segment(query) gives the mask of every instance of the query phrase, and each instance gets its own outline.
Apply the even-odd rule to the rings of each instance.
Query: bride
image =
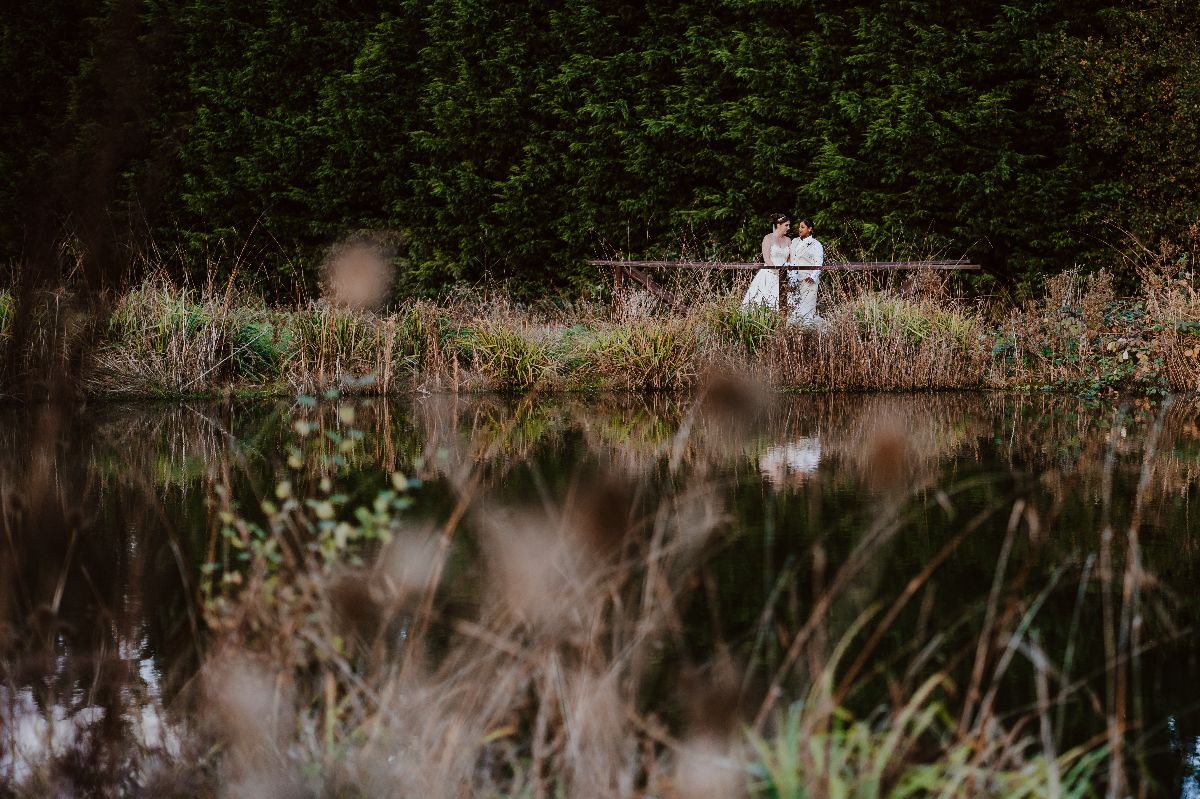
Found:
[[[762,239],[762,253],[765,264],[772,265],[777,268],[766,267],[757,271],[741,302],[743,309],[756,305],[763,305],[772,309],[778,309],[779,301],[778,267],[782,267],[788,262],[791,248],[791,239],[786,235],[791,224],[789,215],[776,213],[769,218],[774,229]]]

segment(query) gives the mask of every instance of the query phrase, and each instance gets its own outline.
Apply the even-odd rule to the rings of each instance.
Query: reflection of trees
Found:
[[[186,546],[164,522],[151,470],[112,470],[106,487],[91,468],[99,441],[88,420],[49,407],[6,413],[4,479],[0,494],[0,524],[4,528],[0,575],[0,779],[14,780],[36,792],[79,794],[108,793],[124,780],[133,764],[179,753],[179,739],[162,703],[179,691],[195,664],[192,575],[195,565]]]
[[[1017,474],[1035,478],[1046,499],[1036,507],[1041,516],[1041,535],[1063,542],[1094,541],[1106,524],[1120,531],[1130,524],[1138,502],[1139,523],[1170,535],[1172,555],[1194,551],[1192,536],[1180,534],[1193,528],[1191,517],[1200,476],[1200,400],[1178,396],[1163,404],[1140,401],[1115,402],[1089,408],[1070,398],[1039,396],[1027,398],[1006,397],[999,401],[992,452]],[[1149,554],[1154,557],[1156,540],[1148,540]]]
[[[228,475],[245,508],[253,509],[287,470],[289,445],[320,453],[313,473],[292,473],[300,484],[336,470],[350,483],[382,487],[393,468],[428,480],[417,496],[419,513],[441,524],[462,495],[474,492],[485,509],[525,508],[605,496],[603,478],[614,480],[634,519],[651,517],[658,501],[698,484],[712,486],[727,518],[715,539],[729,542],[710,562],[714,582],[705,592],[723,622],[714,626],[699,601],[680,647],[700,651],[725,634],[768,666],[777,665],[790,635],[848,558],[861,559],[808,645],[817,663],[864,608],[893,602],[973,516],[991,507],[995,513],[959,542],[899,616],[868,668],[882,670],[937,636],[944,646],[929,662],[969,680],[977,636],[991,600],[1004,623],[1018,621],[1053,574],[1058,581],[1036,619],[1041,648],[1057,656],[1074,646],[1074,676],[1085,680],[1069,701],[1068,726],[1106,706],[1106,629],[1132,660],[1134,610],[1122,623],[1121,608],[1135,608],[1142,651],[1126,679],[1144,698],[1143,719],[1165,718],[1197,653],[1182,632],[1200,616],[1194,585],[1200,574],[1191,522],[1200,470],[1200,401],[1177,397],[1168,405],[1133,401],[1094,405],[1055,395],[774,395],[721,406],[676,396],[524,397],[431,395],[402,401],[366,400],[185,405],[103,406],[78,419],[14,410],[0,424],[3,523],[13,538],[0,562],[0,656],[7,727],[34,702],[43,718],[58,715],[96,725],[86,708],[105,707],[106,740],[140,747],[132,720],[140,708],[177,694],[194,664],[189,610],[197,565],[206,559],[210,484]],[[467,516],[470,533],[451,552],[455,601],[477,603],[487,518]],[[1009,554],[997,599],[988,599],[1004,546]],[[1006,689],[997,704],[1029,702],[1025,689]],[[782,468],[779,480],[763,474],[772,457]],[[314,428],[302,441],[292,427],[299,420]],[[1196,731],[1182,716],[1175,723],[1185,739]],[[1014,679],[1031,684],[1027,663]],[[758,626],[773,595],[767,627]],[[554,516],[552,527],[577,523]],[[1136,511],[1141,530],[1129,536]]]

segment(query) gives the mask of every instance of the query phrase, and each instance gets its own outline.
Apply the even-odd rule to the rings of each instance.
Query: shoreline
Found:
[[[1176,286],[1147,281],[1141,297],[1117,298],[1104,272],[1086,277],[1071,272],[1050,280],[1045,297],[1019,307],[983,308],[967,299],[933,291],[923,295],[876,289],[858,280],[833,285],[825,296],[826,325],[820,332],[781,324],[773,310],[739,308],[736,292],[716,297],[698,292],[683,313],[665,313],[646,296],[629,294],[615,312],[597,302],[556,309],[517,306],[504,296],[441,301],[408,301],[384,315],[321,306],[276,308],[227,287],[198,290],[178,286],[163,278],[151,279],[119,298],[105,318],[87,323],[40,307],[27,343],[15,354],[27,373],[46,374],[56,358],[62,368],[74,354],[77,393],[85,398],[164,399],[267,398],[326,393],[386,396],[425,390],[473,393],[695,392],[717,380],[732,378],[785,393],[987,390],[1055,393],[1091,397],[1127,394],[1143,396],[1200,391],[1200,303]],[[12,313],[0,315],[0,341],[11,340]],[[0,291],[0,306],[11,307],[11,296]]]

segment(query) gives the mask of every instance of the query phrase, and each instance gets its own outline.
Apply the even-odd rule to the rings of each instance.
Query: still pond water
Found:
[[[420,479],[409,514],[414,525],[443,523],[471,485],[472,507],[456,540],[446,604],[469,600],[478,529],[499,516],[550,511],[577,501],[598,485],[623,485],[652,516],[658,498],[700,492],[718,502],[721,533],[707,551],[703,595],[681,620],[684,644],[674,657],[703,662],[718,645],[769,677],[786,640],[848,560],[857,564],[827,611],[833,639],[867,609],[899,605],[912,578],[933,569],[896,618],[867,665],[875,676],[849,702],[864,714],[885,699],[889,673],[942,669],[961,686],[968,683],[975,643],[992,607],[1014,607],[1028,615],[1027,635],[1065,677],[1053,681],[1055,732],[1068,744],[1101,733],[1115,701],[1115,662],[1129,686],[1124,712],[1130,756],[1160,795],[1200,798],[1200,403],[1192,399],[1085,402],[1068,397],[974,394],[775,396],[763,405],[658,396],[512,398],[433,395],[400,400],[345,400],[320,403],[98,404],[70,417],[45,409],[0,409],[0,499],[5,528],[0,571],[0,785],[17,786],[86,739],[170,758],[193,715],[183,697],[207,646],[197,596],[218,527],[209,508],[217,485],[228,484],[244,508],[256,508],[286,469],[298,419],[344,435],[348,420],[363,434],[341,456],[340,481],[354,500],[368,502],[396,470]],[[998,705],[1005,713],[1026,713],[1037,701],[1026,647],[999,681]]]

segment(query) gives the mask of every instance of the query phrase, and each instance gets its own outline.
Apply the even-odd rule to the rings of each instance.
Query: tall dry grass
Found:
[[[1161,392],[1200,390],[1200,294],[1197,290],[1195,266],[1200,249],[1200,223],[1192,225],[1181,244],[1164,243],[1155,251],[1138,245],[1124,255],[1128,268],[1138,276],[1138,291],[1131,297],[1117,297],[1111,274],[1103,270],[1088,272],[1076,266],[1047,280],[1044,296],[1003,313],[997,321],[990,381],[999,387],[1043,387],[1089,394],[1118,391]]]
[[[771,341],[765,361],[776,384],[792,388],[826,390],[893,390],[983,388],[990,361],[985,335],[985,322],[978,314],[954,303],[876,292],[858,294],[827,312],[825,327],[819,332],[797,328],[785,328]]]
[[[434,442],[458,499],[437,526],[414,525],[402,511],[418,486],[409,475],[393,473],[391,486],[362,507],[341,492],[336,475],[303,493],[296,479],[282,479],[263,504],[265,522],[252,522],[225,497],[211,549],[219,565],[206,586],[206,615],[218,643],[206,666],[206,703],[216,711],[215,733],[225,746],[221,777],[233,792],[503,796],[1057,796],[1097,796],[1099,784],[1127,785],[1119,760],[1126,723],[1114,716],[1108,739],[1059,751],[1049,690],[1071,690],[1030,626],[1064,571],[1040,584],[1022,569],[1006,570],[1014,540],[1036,533],[1038,523],[1024,503],[992,505],[967,520],[887,607],[861,602],[861,584],[905,525],[899,504],[888,503],[842,562],[822,577],[814,573],[813,606],[781,640],[777,658],[737,662],[719,640],[709,659],[679,670],[684,620],[696,592],[712,591],[707,554],[720,538],[725,517],[719,493],[703,481],[686,483],[651,503],[636,479],[620,472],[579,485],[565,504],[532,508],[501,505],[480,491],[493,469],[451,436]],[[882,665],[873,657],[906,605],[921,597],[938,566],[990,516],[1009,517],[1006,542],[978,637],[971,650],[946,656],[973,662],[969,684],[955,685],[946,671],[923,677],[939,635],[905,648],[912,664],[886,664],[896,681],[872,715],[854,716],[847,704]],[[1114,669],[1137,648],[1128,612],[1145,583],[1136,558],[1111,554],[1099,574],[1084,571],[1110,597],[1103,621],[1120,631],[1108,662]],[[1017,661],[1030,663],[1045,701],[1014,714],[1000,711],[997,697]],[[296,427],[308,456],[326,451],[322,415],[353,422],[357,412],[346,403]],[[894,447],[869,432],[860,447],[863,471],[887,473]],[[466,519],[477,532],[480,559],[465,563],[452,556]],[[722,425],[697,406],[686,435],[718,435]],[[647,696],[673,690],[678,712],[664,716]],[[861,607],[846,627],[837,627],[833,608]],[[942,486],[938,502],[954,503],[963,487]],[[508,425],[488,437],[518,435],[519,426]],[[766,607],[764,635],[778,610]]]
[[[695,287],[685,313],[669,313],[635,296],[613,318],[604,306],[577,304],[568,309],[515,308],[504,297],[467,296],[436,304],[424,301],[404,305],[384,315],[320,302],[306,309],[272,309],[232,286],[177,287],[158,275],[122,297],[107,324],[107,339],[91,354],[85,374],[87,391],[97,394],[177,396],[230,393],[383,393],[413,389],[524,392],[534,389],[659,391],[688,389],[713,371],[753,372],[791,388],[827,390],[850,386],[886,389],[914,387],[947,388],[983,384],[978,365],[987,348],[980,343],[978,319],[955,306],[879,293],[861,293],[836,306],[824,335],[782,327],[770,312],[738,309],[734,294],[707,296]]]
[[[1139,265],[1139,275],[1143,288],[1147,315],[1156,322],[1157,329],[1148,349],[1160,367],[1163,380],[1170,389],[1177,391],[1200,391],[1200,292],[1195,271],[1200,252],[1200,221],[1190,226],[1184,243],[1177,245],[1164,244],[1155,252],[1145,253]]]
[[[182,287],[157,274],[121,298],[106,325],[107,336],[90,355],[84,373],[85,390],[100,395],[183,396],[244,392],[273,394],[318,393],[331,389],[346,393],[384,393],[411,386],[414,376],[436,381],[448,372],[443,311],[425,303],[415,303],[385,316],[321,302],[303,309],[271,309],[237,286]]]
[[[467,403],[445,393],[419,399],[420,445],[396,458],[387,402],[298,403],[290,411],[297,461],[267,483],[260,516],[251,497],[216,496],[206,612],[213,636],[187,724],[135,678],[123,688],[141,631],[136,610],[119,604],[120,634],[103,665],[112,710],[162,713],[171,737],[126,738],[131,749],[96,752],[90,696],[78,720],[52,724],[61,706],[10,693],[0,705],[0,774],[16,746],[32,768],[18,795],[60,794],[81,753],[98,755],[95,784],[165,795],[317,795],[332,794],[737,796],[1077,796],[1133,793],[1137,756],[1125,750],[1149,725],[1136,691],[1154,690],[1144,663],[1156,618],[1176,619],[1141,556],[1142,525],[1161,525],[1162,501],[1195,479],[1195,403],[1133,404],[1087,419],[1054,396],[1029,400],[1036,422],[1012,426],[1013,467],[1035,472],[1053,501],[1000,500],[978,509],[978,480],[939,482],[937,465],[992,430],[967,424],[963,397],[831,396],[792,398],[771,423],[771,441],[819,435],[828,456],[863,486],[876,518],[842,557],[780,572],[780,583],[745,634],[756,643],[749,657],[720,638],[696,647],[697,615],[724,611],[711,586],[722,557],[743,557],[721,497],[730,459],[761,458],[745,403],[722,406],[717,387],[707,385],[694,402],[672,395],[612,398],[609,424],[582,415],[593,402],[577,396],[558,409],[535,397]],[[1000,557],[984,564],[986,605],[962,611],[972,631],[963,647],[935,623],[918,624],[915,639],[895,645],[899,615],[948,601],[934,584],[940,565],[983,529],[976,511],[1000,518]],[[562,501],[512,506],[486,491],[567,424],[573,413],[605,466],[604,479],[580,478]],[[32,485],[54,486],[56,504],[80,502],[61,478],[72,461],[52,445],[30,462],[24,455],[4,459],[4,533],[36,545],[44,528],[28,520]],[[7,635],[0,639],[0,688],[59,667],[40,647],[72,630],[20,612],[24,583],[9,578],[2,593]],[[184,406],[145,429],[206,461],[191,483],[222,485],[245,452],[221,449],[231,432]],[[879,592],[881,573],[901,567],[889,549],[906,533],[899,498],[969,509],[889,596]],[[175,487],[181,465],[160,472],[155,447],[103,412],[96,432],[120,458],[93,487],[122,482]],[[1052,648],[1041,621],[1053,611],[1078,618],[1073,627],[1105,642],[1101,655]],[[455,501],[431,523],[416,523],[406,511],[424,492],[413,480],[436,475],[453,485]],[[1061,514],[1064,498],[1083,492],[1086,506],[1106,509],[1094,554],[1072,556],[1087,533]],[[1093,713],[1106,721],[1104,740],[1063,745],[1063,717]],[[365,498],[346,489],[344,469],[383,467],[389,489]],[[140,538],[116,548],[170,566],[173,556]],[[67,568],[57,561],[37,583],[49,604]],[[13,720],[54,734],[55,746],[31,747]],[[1082,452],[1069,467],[1056,442],[1082,438]],[[1114,485],[1133,472],[1138,484],[1132,497],[1114,496]],[[6,454],[30,430],[2,428]],[[60,674],[62,708],[81,695]],[[104,559],[95,551],[81,561],[92,580]],[[790,616],[790,589],[813,598]],[[1063,560],[1023,558],[1057,545]],[[1149,436],[1121,435],[1136,415]],[[1010,690],[1035,699],[1012,706]],[[45,564],[36,548],[25,567]]]
[[[180,286],[158,272],[120,298],[102,325],[102,341],[85,354],[83,390],[94,395],[176,396],[250,393],[286,396],[296,392],[389,393],[414,390],[529,391],[686,391],[714,372],[737,372],[780,388],[805,391],[994,388],[1048,388],[1077,393],[1200,389],[1200,302],[1188,254],[1167,247],[1138,261],[1141,284],[1136,297],[1117,297],[1109,274],[1071,269],[1048,280],[1043,297],[1012,306],[953,296],[939,275],[917,272],[904,282],[858,274],[827,273],[821,283],[820,311],[827,323],[819,329],[783,324],[770,311],[738,308],[742,285],[707,274],[676,276],[671,286],[680,308],[666,308],[647,294],[632,291],[612,308],[593,302],[522,307],[489,290],[458,291],[438,302],[416,301],[392,306],[341,295],[302,307],[269,307],[241,284]],[[61,321],[46,320],[43,337],[27,346],[44,349],[62,345]],[[0,294],[0,339],[6,339],[12,301]],[[349,272],[362,272],[352,247],[346,261]]]

